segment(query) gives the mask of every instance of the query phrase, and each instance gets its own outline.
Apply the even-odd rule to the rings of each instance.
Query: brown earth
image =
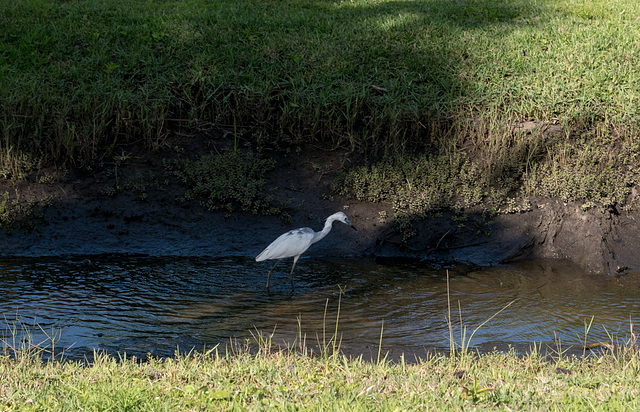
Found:
[[[202,139],[196,143],[190,140],[173,142],[154,156],[143,153],[130,154],[118,168],[116,185],[115,163],[106,162],[98,171],[82,175],[71,173],[53,183],[35,183],[54,172],[45,170],[27,180],[13,184],[5,182],[0,192],[19,193],[22,199],[39,200],[47,198],[50,204],[40,210],[43,216],[38,230],[25,233],[21,230],[0,234],[1,257],[115,254],[139,254],[157,256],[255,256],[278,235],[294,227],[309,226],[319,231],[327,215],[343,210],[357,228],[357,233],[336,223],[333,233],[307,251],[309,255],[342,255],[375,257],[381,259],[408,258],[440,264],[459,264],[485,266],[531,257],[570,259],[589,272],[611,274],[638,271],[640,267],[638,236],[640,232],[640,214],[596,207],[583,211],[577,203],[566,204],[556,199],[531,199],[532,211],[494,217],[490,221],[480,215],[471,215],[463,222],[447,214],[414,223],[416,234],[405,244],[401,243],[402,235],[393,225],[393,211],[390,205],[362,202],[348,198],[329,196],[330,184],[338,171],[353,160],[348,151],[339,148],[330,150],[309,146],[295,154],[264,153],[277,159],[276,168],[268,177],[267,187],[272,187],[276,200],[286,203],[291,216],[291,223],[274,216],[209,211],[196,202],[176,201],[185,190],[177,181],[163,182],[163,158],[177,157],[177,152],[194,156],[222,149],[221,141]]]

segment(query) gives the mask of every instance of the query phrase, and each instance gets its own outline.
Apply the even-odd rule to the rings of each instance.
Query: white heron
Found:
[[[306,227],[292,230],[283,234],[276,239],[259,254],[255,259],[258,262],[271,259],[279,259],[268,273],[266,287],[268,290],[270,277],[273,271],[282,258],[294,257],[289,279],[293,290],[294,288],[292,276],[296,263],[300,256],[313,244],[324,238],[331,230],[334,221],[339,221],[357,230],[343,212],[337,212],[327,218],[325,222],[324,227],[321,231],[317,232],[310,228]]]

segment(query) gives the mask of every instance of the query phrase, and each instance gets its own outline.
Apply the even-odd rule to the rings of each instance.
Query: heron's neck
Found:
[[[315,233],[314,240],[313,238],[312,244],[317,242],[324,238],[331,230],[332,226],[333,220],[329,219],[325,222],[324,228],[320,231]]]

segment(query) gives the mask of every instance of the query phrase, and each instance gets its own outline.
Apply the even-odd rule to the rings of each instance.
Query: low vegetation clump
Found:
[[[281,208],[271,204],[272,198],[265,187],[265,174],[274,167],[274,161],[262,157],[254,152],[237,150],[227,152],[223,154],[212,154],[203,156],[196,160],[185,159],[166,163],[177,177],[181,179],[187,188],[184,198],[188,200],[199,200],[208,210],[224,210],[228,212],[240,211],[267,214],[273,214],[282,213]]]
[[[335,193],[352,196],[360,200],[390,203],[399,219],[407,218],[416,219],[444,210],[458,212],[479,210],[485,214],[522,212],[529,209],[529,197],[559,198],[566,202],[580,202],[585,210],[597,205],[609,208],[620,207],[624,209],[637,208],[637,198],[631,196],[633,188],[640,182],[640,170],[637,165],[640,148],[629,141],[621,144],[614,139],[585,139],[573,142],[556,143],[559,147],[546,153],[547,161],[529,164],[529,169],[525,168],[525,163],[511,162],[500,167],[486,165],[481,157],[473,157],[466,153],[432,155],[426,154],[382,161],[352,168],[341,175],[334,184]]]
[[[45,198],[39,201],[31,199],[21,201],[19,192],[16,190],[15,196],[11,196],[9,192],[0,193],[0,228],[4,229],[8,235],[14,230],[21,230],[27,233],[34,230],[38,231],[40,230],[38,225],[44,221],[44,218],[40,212],[41,208],[46,206],[52,202],[52,198]]]
[[[463,153],[450,156],[433,156],[425,155],[385,161],[364,166],[353,168],[347,172],[334,183],[334,190],[343,195],[350,195],[360,200],[375,202],[384,202],[392,204],[398,218],[408,217],[419,218],[444,210],[462,211],[480,207],[487,213],[486,207],[502,205],[506,200],[509,186],[493,187],[491,180],[476,163]]]
[[[597,204],[606,207],[621,207],[625,209],[637,208],[637,198],[630,199],[632,188],[640,182],[640,170],[637,166],[638,157],[640,153],[640,146],[631,142],[619,143],[612,139],[584,139],[567,145],[551,155],[548,162],[536,165],[526,177],[524,184],[526,191],[540,196],[560,198],[564,201],[583,201],[583,210]]]

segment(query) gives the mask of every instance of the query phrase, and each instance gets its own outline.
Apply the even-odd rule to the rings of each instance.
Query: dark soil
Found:
[[[42,171],[26,180],[16,183],[5,182],[0,193],[18,191],[23,201],[48,199],[47,205],[35,210],[43,218],[34,220],[38,230],[25,231],[17,229],[0,234],[1,257],[115,254],[138,254],[156,256],[255,256],[278,235],[291,228],[307,226],[320,230],[327,215],[343,210],[357,228],[357,232],[336,224],[332,233],[309,250],[308,255],[366,256],[381,259],[411,258],[445,265],[456,264],[487,266],[530,257],[571,259],[590,273],[618,274],[640,270],[639,236],[640,232],[639,213],[592,207],[584,212],[578,204],[565,204],[555,199],[532,199],[532,210],[524,213],[497,216],[489,219],[480,215],[468,215],[464,221],[445,213],[413,224],[416,235],[403,245],[402,234],[393,226],[393,211],[390,205],[363,202],[330,195],[330,185],[339,169],[355,160],[347,150],[309,146],[296,153],[265,152],[277,161],[275,170],[268,175],[268,182],[276,201],[284,204],[291,217],[290,223],[276,216],[264,216],[247,213],[210,211],[195,201],[179,201],[186,188],[176,179],[168,179],[163,159],[198,155],[224,149],[224,139],[176,139],[159,152],[152,154],[131,150],[116,171],[115,162],[104,162],[96,172],[71,173],[53,183],[37,183],[38,179],[54,171]]]

